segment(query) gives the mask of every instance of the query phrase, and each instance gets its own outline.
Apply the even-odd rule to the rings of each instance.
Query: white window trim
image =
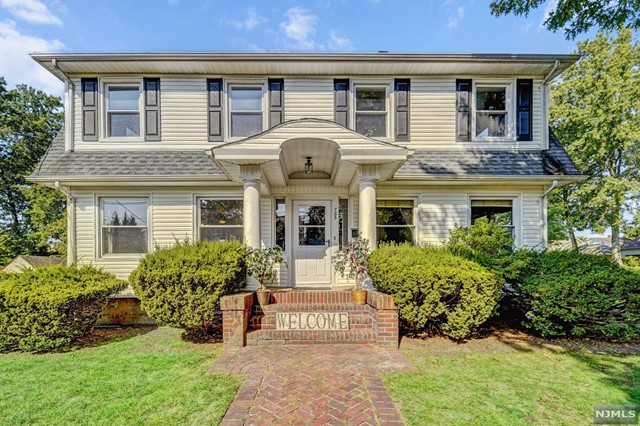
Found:
[[[417,246],[419,239],[417,222],[418,206],[418,202],[416,197],[377,197],[376,200],[376,216],[375,220],[376,232],[376,243],[377,241],[377,231],[378,227],[387,227],[391,228],[408,227],[412,229],[412,233],[413,239],[412,243]],[[413,201],[412,220],[412,225],[377,225],[377,201]]]
[[[152,216],[151,211],[152,207],[151,200],[152,199],[151,195],[145,194],[128,194],[124,195],[118,194],[100,194],[95,196],[95,205],[97,205],[97,223],[95,240],[97,243],[95,248],[96,250],[96,258],[119,259],[141,258],[151,252],[152,228]],[[103,199],[132,200],[146,200],[147,202],[147,249],[147,253],[122,253],[104,254],[102,251],[102,243],[103,213]]]
[[[391,141],[392,129],[394,125],[393,102],[392,104],[393,80],[368,80],[351,80],[349,107],[349,119],[351,130],[356,131],[356,118],[357,114],[356,107],[356,89],[361,88],[367,89],[368,88],[385,89],[385,101],[386,123],[386,134],[382,137],[378,136],[370,138],[386,141]]]
[[[231,135],[231,116],[232,112],[231,107],[231,88],[236,87],[262,87],[262,131],[267,131],[269,127],[268,118],[269,120],[268,101],[268,79],[233,79],[235,80],[224,81],[224,97],[225,131],[225,141],[236,141],[245,139],[247,137],[235,137]]]
[[[99,122],[100,141],[109,142],[144,142],[145,129],[144,125],[143,82],[142,78],[116,78],[112,77],[99,80],[100,108],[102,112],[99,117],[100,123]],[[137,86],[139,91],[138,106],[139,104],[140,135],[133,137],[112,137],[108,136],[108,86],[129,86],[133,87]]]
[[[472,223],[472,200],[507,200],[512,201],[512,214],[514,231],[515,235],[514,244],[516,248],[522,247],[523,241],[523,236],[522,217],[523,211],[522,202],[523,198],[522,194],[501,194],[491,193],[477,193],[467,194],[467,223],[470,227]]]
[[[194,219],[195,227],[194,233],[195,237],[195,241],[201,241],[201,237],[200,232],[201,227],[216,228],[244,228],[244,205],[243,208],[243,225],[201,225],[201,213],[200,200],[228,201],[243,201],[243,197],[233,196],[223,196],[219,195],[215,196],[196,195],[194,196],[195,210],[195,221]],[[239,241],[243,242],[243,238]]]
[[[473,79],[472,85],[471,114],[471,142],[517,142],[515,127],[516,123],[515,93],[516,87],[516,79],[496,79],[488,80],[478,79],[480,80]],[[486,87],[488,86],[504,86],[506,90],[506,109],[507,119],[505,123],[506,129],[504,137],[476,137],[476,121],[477,87]]]

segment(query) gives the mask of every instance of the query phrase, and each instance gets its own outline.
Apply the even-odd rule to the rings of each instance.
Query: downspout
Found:
[[[67,198],[67,264],[72,265],[77,261],[76,256],[76,227],[75,229],[76,221],[76,201],[72,194],[66,189],[60,185],[60,181],[55,181],[55,188],[64,194]]]
[[[560,61],[556,60],[551,70],[545,77],[541,85],[541,93],[543,112],[544,115],[543,120],[543,149],[549,149],[549,137],[548,133],[549,123],[548,98],[548,84],[554,75],[555,71],[557,70],[560,65]]]
[[[65,90],[64,109],[65,107],[65,151],[72,152],[74,151],[74,125],[73,127],[74,119],[74,111],[75,85],[71,79],[60,67],[56,58],[53,58],[51,62],[53,67],[59,71],[64,76]]]
[[[558,180],[553,180],[551,185],[540,197],[541,206],[542,214],[542,223],[541,236],[544,243],[544,247],[547,247],[548,243],[548,215],[547,202],[546,198],[548,194],[556,188],[560,186]]]

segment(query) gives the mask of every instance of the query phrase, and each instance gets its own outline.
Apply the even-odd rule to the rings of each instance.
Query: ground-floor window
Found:
[[[229,200],[198,198],[199,220],[199,239],[213,241],[234,239],[242,241],[243,237],[243,201],[238,199]]]
[[[415,241],[414,200],[377,200],[376,207],[377,243],[392,242],[400,243],[407,242],[412,243]]]
[[[508,229],[512,236],[515,237],[515,231],[513,209],[513,200],[507,200],[474,199],[476,200],[471,200],[471,224],[475,224],[476,220],[483,217],[498,224],[499,224]]]
[[[148,198],[102,198],[100,202],[101,208],[100,236],[101,240],[101,255],[122,254],[140,254],[147,253],[149,244],[148,229]]]

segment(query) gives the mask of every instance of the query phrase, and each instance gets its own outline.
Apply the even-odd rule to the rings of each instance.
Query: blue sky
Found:
[[[566,41],[561,33],[552,33],[540,26],[546,12],[556,4],[552,0],[526,18],[509,16],[497,18],[490,15],[489,0],[467,1],[450,0],[438,1],[380,0],[312,0],[304,1],[282,0],[257,1],[237,0],[0,0],[0,75],[4,75],[10,86],[19,83],[27,83],[52,93],[61,94],[62,85],[29,59],[27,53],[36,51],[101,52],[205,51],[210,52],[287,51],[347,52],[374,52],[378,51],[442,53],[459,52],[482,53],[568,53],[575,49],[575,42]]]

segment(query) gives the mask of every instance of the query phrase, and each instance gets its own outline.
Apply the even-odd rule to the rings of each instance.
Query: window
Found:
[[[263,131],[263,88],[260,86],[230,86],[230,91],[229,96],[230,102],[230,137],[250,137]]]
[[[106,90],[106,101],[107,137],[139,137],[141,133],[140,130],[140,89],[139,85],[109,84],[105,86]]]
[[[102,214],[101,227],[101,255],[122,254],[138,254],[147,253],[148,249],[148,225],[147,220],[148,200],[145,198],[106,199],[101,199],[101,210]]]
[[[276,246],[280,247],[284,251],[286,248],[285,239],[286,241],[286,231],[285,208],[285,199],[275,199],[275,236]]]
[[[363,135],[371,137],[387,137],[387,96],[385,87],[356,87],[355,94],[355,123],[356,131]]]
[[[409,242],[413,242],[415,229],[414,220],[414,202],[411,200],[377,200],[376,207],[377,242],[394,242],[398,243]]]
[[[236,239],[242,242],[243,236],[243,200],[199,199],[199,236],[200,240],[211,240],[209,241]]]
[[[515,228],[513,218],[513,200],[471,200],[471,224],[475,223],[477,219],[484,217],[501,225],[508,229],[514,239],[515,237]]]
[[[508,99],[508,86],[502,85],[477,85],[475,96],[475,134],[476,138],[503,138],[507,136],[508,122],[509,124],[507,111]]]

